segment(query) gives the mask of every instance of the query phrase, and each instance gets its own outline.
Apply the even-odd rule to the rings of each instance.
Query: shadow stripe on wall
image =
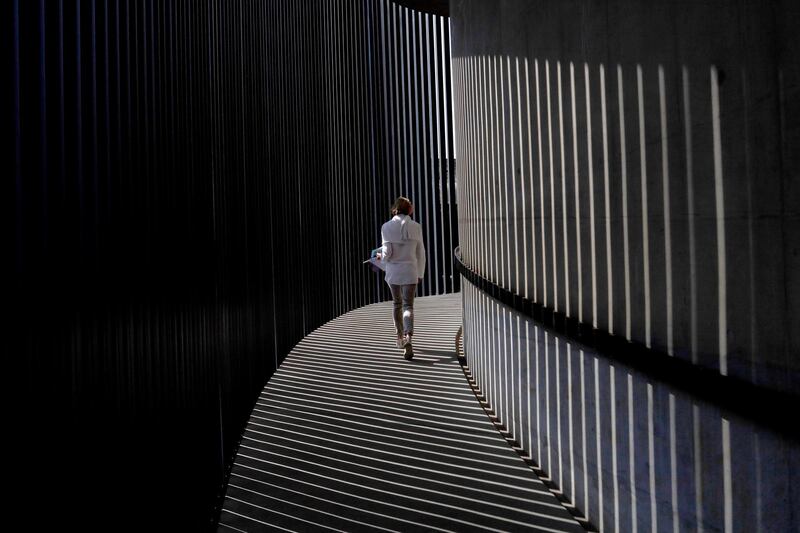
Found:
[[[577,319],[516,294],[481,276],[462,262],[458,248],[454,255],[456,267],[462,276],[476,287],[504,305],[531,319],[541,328],[603,356],[613,362],[619,363],[657,381],[689,394],[734,415],[744,418],[756,424],[800,443],[800,426],[790,422],[785,413],[800,412],[800,396],[756,385],[750,382],[735,378],[653,349],[639,343],[580,322]]]

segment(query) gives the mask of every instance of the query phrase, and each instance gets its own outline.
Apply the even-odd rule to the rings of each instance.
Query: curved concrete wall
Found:
[[[796,332],[799,300],[800,191],[792,178],[798,170],[797,140],[798,48],[791,20],[797,21],[797,8],[759,1],[743,7],[728,1],[688,8],[675,2],[464,2],[454,2],[452,16],[456,118],[464,208],[462,246],[465,261],[502,285],[554,309],[661,350],[771,387],[798,390],[800,338]]]
[[[464,279],[461,284],[464,301],[464,348],[471,374],[490,408],[526,458],[536,464],[537,472],[574,506],[579,517],[601,531],[791,531],[797,525],[799,445],[754,421],[720,409],[717,405],[630,368],[558,334],[496,300]]]
[[[459,159],[460,239],[464,262],[502,287],[577,320],[698,365],[775,390],[800,393],[800,339],[796,327],[800,302],[800,190],[797,186],[800,77],[797,40],[798,8],[790,2],[549,2],[464,0],[451,2],[456,144]],[[651,381],[555,339],[465,282],[465,348],[495,411],[534,458],[597,527],[607,530],[789,530],[798,519],[797,446]],[[533,430],[523,407],[538,404],[539,428]],[[530,349],[542,366],[524,365]]]

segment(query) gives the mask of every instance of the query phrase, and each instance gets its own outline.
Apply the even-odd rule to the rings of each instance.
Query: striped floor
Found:
[[[471,392],[454,354],[454,339],[461,320],[460,294],[416,299],[415,359],[406,362],[394,344],[390,302],[370,305],[345,314],[308,335],[293,350],[264,389],[251,416],[231,475],[218,531],[518,531],[580,532],[584,531],[498,433]]]

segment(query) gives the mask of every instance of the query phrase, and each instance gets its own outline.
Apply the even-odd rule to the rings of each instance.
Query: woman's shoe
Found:
[[[404,338],[404,358],[407,360],[411,360],[414,356],[412,344],[411,340],[411,336],[407,335]]]

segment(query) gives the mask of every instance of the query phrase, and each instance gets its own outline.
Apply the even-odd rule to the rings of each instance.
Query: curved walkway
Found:
[[[459,294],[415,299],[415,358],[408,362],[394,345],[390,302],[365,306],[331,321],[304,338],[292,351],[264,389],[251,416],[232,471],[219,526],[219,531],[314,530],[359,531],[511,531],[518,530],[583,532],[581,527],[497,432],[470,389],[454,353],[454,339],[461,320],[461,298]]]

